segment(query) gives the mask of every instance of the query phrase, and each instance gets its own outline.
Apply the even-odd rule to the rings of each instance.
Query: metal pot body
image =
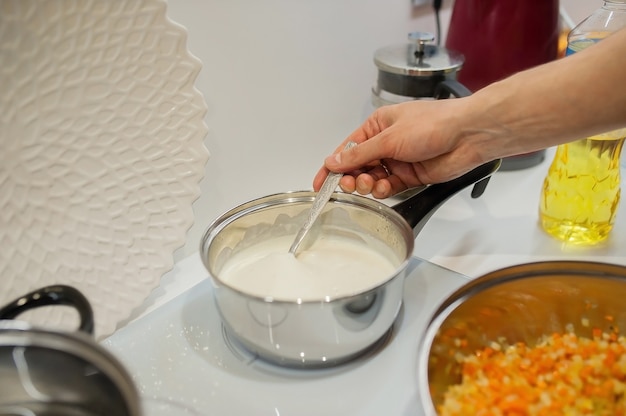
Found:
[[[385,253],[395,267],[395,271],[387,276],[381,276],[379,285],[357,290],[349,295],[337,298],[326,297],[313,301],[287,301],[252,295],[230,287],[221,278],[222,267],[237,253],[252,246],[263,244],[272,239],[288,236],[293,239],[303,223],[315,197],[316,192],[306,191],[282,193],[260,198],[243,204],[227,212],[214,221],[205,232],[200,245],[201,257],[214,285],[214,298],[225,327],[239,342],[262,358],[285,366],[314,367],[332,366],[354,358],[373,345],[390,330],[401,306],[406,265],[413,251],[415,237],[435,211],[449,198],[464,188],[473,185],[472,196],[477,197],[482,194],[490,177],[500,166],[500,159],[482,165],[454,180],[410,191],[411,196],[391,207],[370,198],[344,193],[334,193],[324,211],[311,230],[309,238],[318,233],[341,236],[367,245],[369,249]]]
[[[470,354],[503,338],[508,343],[523,342],[532,346],[544,336],[555,332],[564,333],[572,328],[577,335],[591,338],[594,327],[609,333],[613,327],[626,328],[626,311],[623,306],[626,295],[626,267],[601,263],[577,261],[551,261],[519,265],[495,271],[476,279],[457,290],[444,301],[432,316],[420,345],[418,361],[418,375],[421,400],[426,415],[436,415],[436,407],[443,403],[443,396],[449,386],[461,382],[461,369],[455,358],[455,354]],[[459,343],[460,338],[466,342]]]
[[[202,258],[214,282],[214,297],[225,326],[245,347],[267,360],[288,366],[329,366],[348,360],[359,354],[386,334],[394,322],[402,303],[403,279],[405,267],[412,253],[414,244],[413,231],[404,218],[390,208],[372,199],[341,193],[335,193],[311,232],[333,233],[357,241],[366,240],[373,250],[383,250],[395,266],[395,272],[381,279],[381,284],[348,296],[307,301],[283,301],[253,296],[231,288],[221,280],[220,273],[224,264],[240,250],[271,239],[295,235],[315,196],[314,192],[305,191],[277,194],[261,198],[242,205],[221,216],[207,231],[201,245]]]
[[[119,362],[106,350],[92,339],[93,320],[92,311],[86,298],[77,290],[67,286],[57,285],[38,289],[16,300],[0,309],[0,387],[0,415],[79,416],[98,416],[102,415],[137,416],[141,414],[139,397],[131,378]],[[78,310],[81,322],[77,332],[62,332],[33,327],[26,322],[13,320],[18,315],[33,308],[50,305],[68,305]]]

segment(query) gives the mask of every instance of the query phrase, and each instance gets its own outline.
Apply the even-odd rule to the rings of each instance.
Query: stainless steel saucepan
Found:
[[[455,180],[426,187],[420,192],[392,207],[370,198],[346,193],[334,193],[312,232],[325,233],[367,242],[373,247],[384,247],[395,267],[395,271],[387,276],[382,276],[378,285],[338,298],[327,297],[310,301],[287,301],[252,295],[229,286],[221,277],[222,267],[242,249],[282,236],[294,237],[301,224],[298,219],[308,212],[316,193],[307,191],[281,193],[260,198],[243,204],[223,214],[210,225],[201,241],[200,254],[214,285],[214,297],[224,325],[229,333],[248,349],[264,359],[284,366],[313,367],[332,366],[346,361],[360,354],[374,344],[391,329],[402,303],[405,268],[413,252],[414,239],[430,217],[446,200],[464,188],[474,185],[473,196],[480,196],[488,179],[499,167],[500,161],[496,160],[483,165]]]

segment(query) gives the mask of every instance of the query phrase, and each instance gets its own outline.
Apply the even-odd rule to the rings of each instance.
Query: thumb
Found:
[[[340,151],[327,157],[324,162],[325,167],[332,172],[338,172],[343,173],[361,167],[362,163],[359,158],[360,149],[357,149],[357,144],[354,142],[348,142],[348,144]]]
[[[329,156],[324,160],[324,164],[326,168],[332,172],[344,172],[348,170],[345,167],[345,161],[346,155],[342,154],[348,152],[344,150],[337,153],[333,154]]]

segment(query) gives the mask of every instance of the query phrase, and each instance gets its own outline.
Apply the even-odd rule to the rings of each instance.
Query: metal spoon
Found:
[[[289,253],[295,255],[298,248],[327,203],[338,185],[343,173],[337,173],[331,172],[325,180],[320,190],[314,200],[305,222],[296,236],[294,241],[289,249]],[[348,142],[344,149],[344,150],[356,146],[356,142]]]

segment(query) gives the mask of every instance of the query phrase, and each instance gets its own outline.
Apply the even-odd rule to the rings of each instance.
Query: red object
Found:
[[[465,57],[465,62],[458,75],[458,80],[474,92],[491,83],[528,68],[557,59],[559,28],[559,0],[455,0],[446,41],[446,48],[462,53]]]

